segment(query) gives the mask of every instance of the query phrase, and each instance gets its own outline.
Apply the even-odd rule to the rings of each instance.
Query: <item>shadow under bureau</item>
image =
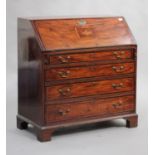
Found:
[[[43,141],[50,141],[53,132],[58,128],[104,121],[122,118],[127,121],[127,127],[137,127],[136,100],[136,61],[137,45],[125,20],[123,17],[113,17],[103,18],[99,18],[45,19],[18,19],[18,104],[17,127],[20,129],[26,129],[31,123],[34,127],[38,140]]]

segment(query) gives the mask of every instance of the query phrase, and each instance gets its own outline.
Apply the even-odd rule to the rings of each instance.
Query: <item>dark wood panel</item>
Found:
[[[100,76],[91,78],[91,77],[84,78],[74,79],[59,80],[45,81],[44,85],[47,86],[66,84],[81,83],[86,82],[90,82],[104,80],[120,79],[124,78],[128,78],[133,77],[135,80],[135,74],[137,73],[134,73],[130,74],[124,74],[109,76]]]
[[[122,79],[108,80],[89,82],[81,83],[77,83],[69,85],[70,84],[65,85],[51,86],[45,88],[46,92],[46,100],[51,100],[67,98],[74,97],[86,96],[99,94],[110,93],[120,92],[129,91],[133,91],[134,89],[134,82],[133,78],[126,78]]]
[[[36,27],[40,37],[44,45],[45,50],[70,49],[98,47],[108,46],[131,45],[135,44],[135,42],[134,38],[131,33],[125,20],[123,17],[113,17],[109,18],[86,18],[68,19],[42,20],[34,20],[34,23]]]
[[[44,124],[44,105],[43,101],[44,101],[42,92],[44,91],[43,69],[42,66],[43,64],[41,60],[42,58],[41,50],[38,42],[35,36],[35,32],[33,28],[33,26],[30,21],[22,19],[19,19],[18,22],[18,114],[19,114],[26,117],[30,119],[38,124]]]
[[[46,119],[47,122],[53,122],[66,120],[92,116],[99,115],[105,115],[105,116],[109,115],[111,116],[117,114],[128,112],[134,112],[135,106],[134,100],[134,96],[127,96],[123,97],[119,97],[107,99],[99,99],[86,101],[70,103],[71,104],[63,104],[47,105],[45,109]]]
[[[90,61],[86,62],[74,63],[58,64],[52,64],[52,65],[48,63],[47,64],[45,63],[47,65],[44,65],[44,69],[46,70],[54,68],[63,68],[78,67],[84,67],[88,66],[89,68],[89,66],[100,65],[108,64],[123,63],[128,63],[135,62],[135,58],[133,59],[124,59],[112,60],[96,61]]]
[[[137,49],[137,44],[133,44],[129,45],[124,45],[114,46],[116,45],[112,46],[108,46],[98,47],[82,48],[66,49],[49,50],[45,50],[44,48],[42,49],[43,53],[44,54],[52,56],[57,55],[64,54],[62,55],[71,54],[81,54],[93,52],[97,52],[110,51],[108,52],[113,51],[127,50],[136,51]]]
[[[65,98],[62,100],[49,100],[45,102],[45,105],[54,104],[71,103],[84,101],[91,100],[95,100],[99,98],[100,99],[110,98],[114,98],[122,96],[130,96],[135,95],[135,92],[134,91],[130,91],[128,92],[123,92],[119,93],[121,92],[116,93],[106,94],[99,94],[91,96],[85,96],[74,98]]]
[[[59,55],[51,56],[47,57],[47,55],[45,55],[45,63],[50,64],[65,64],[79,62],[95,61],[112,60],[129,59],[135,58],[134,57],[134,55],[132,50],[128,50],[124,49],[126,50],[121,50],[105,51],[95,52],[94,50],[94,52],[78,54],[71,54]]]
[[[108,76],[124,74],[134,73],[135,69],[135,67],[134,63],[122,63],[120,64],[115,64],[99,65],[93,66],[81,67],[63,68],[57,68],[55,69],[53,68],[45,71],[45,79],[46,81],[61,80],[71,79],[78,78],[94,77],[97,76]]]

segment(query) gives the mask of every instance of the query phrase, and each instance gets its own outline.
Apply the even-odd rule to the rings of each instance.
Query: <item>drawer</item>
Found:
[[[59,105],[55,104],[51,105],[47,105],[45,109],[45,113],[46,121],[49,122],[63,121],[66,120],[82,118],[87,117],[102,115],[105,116],[110,116],[118,114],[123,114],[127,113],[134,112],[135,109],[134,96],[125,96],[121,97],[112,98],[104,99],[100,99],[85,101],[72,103],[60,104]]]
[[[94,61],[111,60],[126,59],[130,59],[134,58],[134,55],[132,50],[119,50],[117,51],[105,51],[95,52],[87,53],[73,54],[69,54],[55,55],[51,56],[53,55],[46,55],[45,58],[45,63],[48,64],[61,64],[70,63],[83,62]]]
[[[123,74],[127,74],[135,72],[135,63],[120,63],[118,64],[111,64],[97,65],[93,66],[79,67],[61,68],[52,68],[48,70],[45,70],[45,79],[46,81],[57,80],[66,79],[81,78],[90,77],[101,76],[118,75]]]
[[[93,95],[109,93],[120,92],[129,91],[133,91],[134,89],[134,78],[125,78],[121,79],[118,79],[108,80],[89,82],[82,83],[66,84],[53,86],[49,86],[45,88],[46,94],[46,100],[51,100],[67,98],[74,97],[86,96]]]

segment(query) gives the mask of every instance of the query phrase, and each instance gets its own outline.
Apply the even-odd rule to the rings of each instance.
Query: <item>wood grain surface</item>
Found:
[[[47,58],[45,55],[45,61],[49,61],[48,64],[64,64],[85,62],[101,61],[108,60],[117,60],[126,59],[130,59],[134,58],[134,54],[133,50],[129,50],[126,49],[122,50],[115,50],[107,51],[109,50],[101,51],[95,51],[88,53],[72,54],[67,54],[55,55],[49,56],[49,58]],[[48,60],[46,59],[50,59]]]
[[[44,46],[45,50],[59,50],[70,49],[85,48],[98,47],[107,46],[111,46],[128,45],[135,44],[135,41],[128,27],[124,18],[122,17],[113,17],[109,18],[88,18],[66,19],[44,20],[35,20],[33,21],[35,25],[37,31]]]
[[[45,80],[47,81],[58,80],[62,80],[78,78],[92,77],[99,76],[108,76],[124,74],[134,73],[135,69],[135,64],[133,63],[118,63],[120,64],[115,64],[99,65],[83,67],[79,67],[63,68],[53,68],[45,71]]]
[[[81,83],[77,83],[69,85],[70,84],[65,85],[51,86],[45,88],[46,100],[51,100],[67,98],[74,97],[86,96],[93,95],[109,93],[121,92],[128,91],[133,91],[134,89],[134,82],[133,78],[125,78],[123,79],[108,80],[89,82]]]
[[[47,105],[45,109],[46,121],[49,122],[53,122],[79,118],[82,117],[86,117],[100,115],[109,115],[111,116],[116,114],[123,113],[134,112],[135,103],[134,102],[134,96],[123,96],[125,97],[120,97],[105,99],[87,100],[89,101],[76,102],[68,104],[69,103],[63,104]]]

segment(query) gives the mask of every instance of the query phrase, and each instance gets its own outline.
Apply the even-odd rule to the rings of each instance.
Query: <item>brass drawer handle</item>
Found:
[[[70,73],[70,71],[61,71],[59,72],[58,73],[61,78],[67,78]]]
[[[70,112],[70,109],[65,110],[59,109],[59,111],[58,111],[61,116],[63,116]]]
[[[118,108],[122,106],[122,101],[118,101],[120,102],[114,103],[111,105],[115,108]]]
[[[113,66],[112,68],[115,72],[119,72],[123,71],[125,67],[123,65],[119,67]]]
[[[70,94],[71,89],[69,88],[61,88],[58,90],[61,95],[66,96]]]
[[[123,87],[123,83],[119,83],[121,84],[112,84],[112,87],[115,89],[122,88]]]
[[[122,56],[123,55],[125,54],[125,51],[116,51],[112,53],[114,54],[116,58],[120,59]]]
[[[64,57],[62,56],[58,56],[58,60],[62,63],[68,63],[70,58],[72,57],[68,56]]]

